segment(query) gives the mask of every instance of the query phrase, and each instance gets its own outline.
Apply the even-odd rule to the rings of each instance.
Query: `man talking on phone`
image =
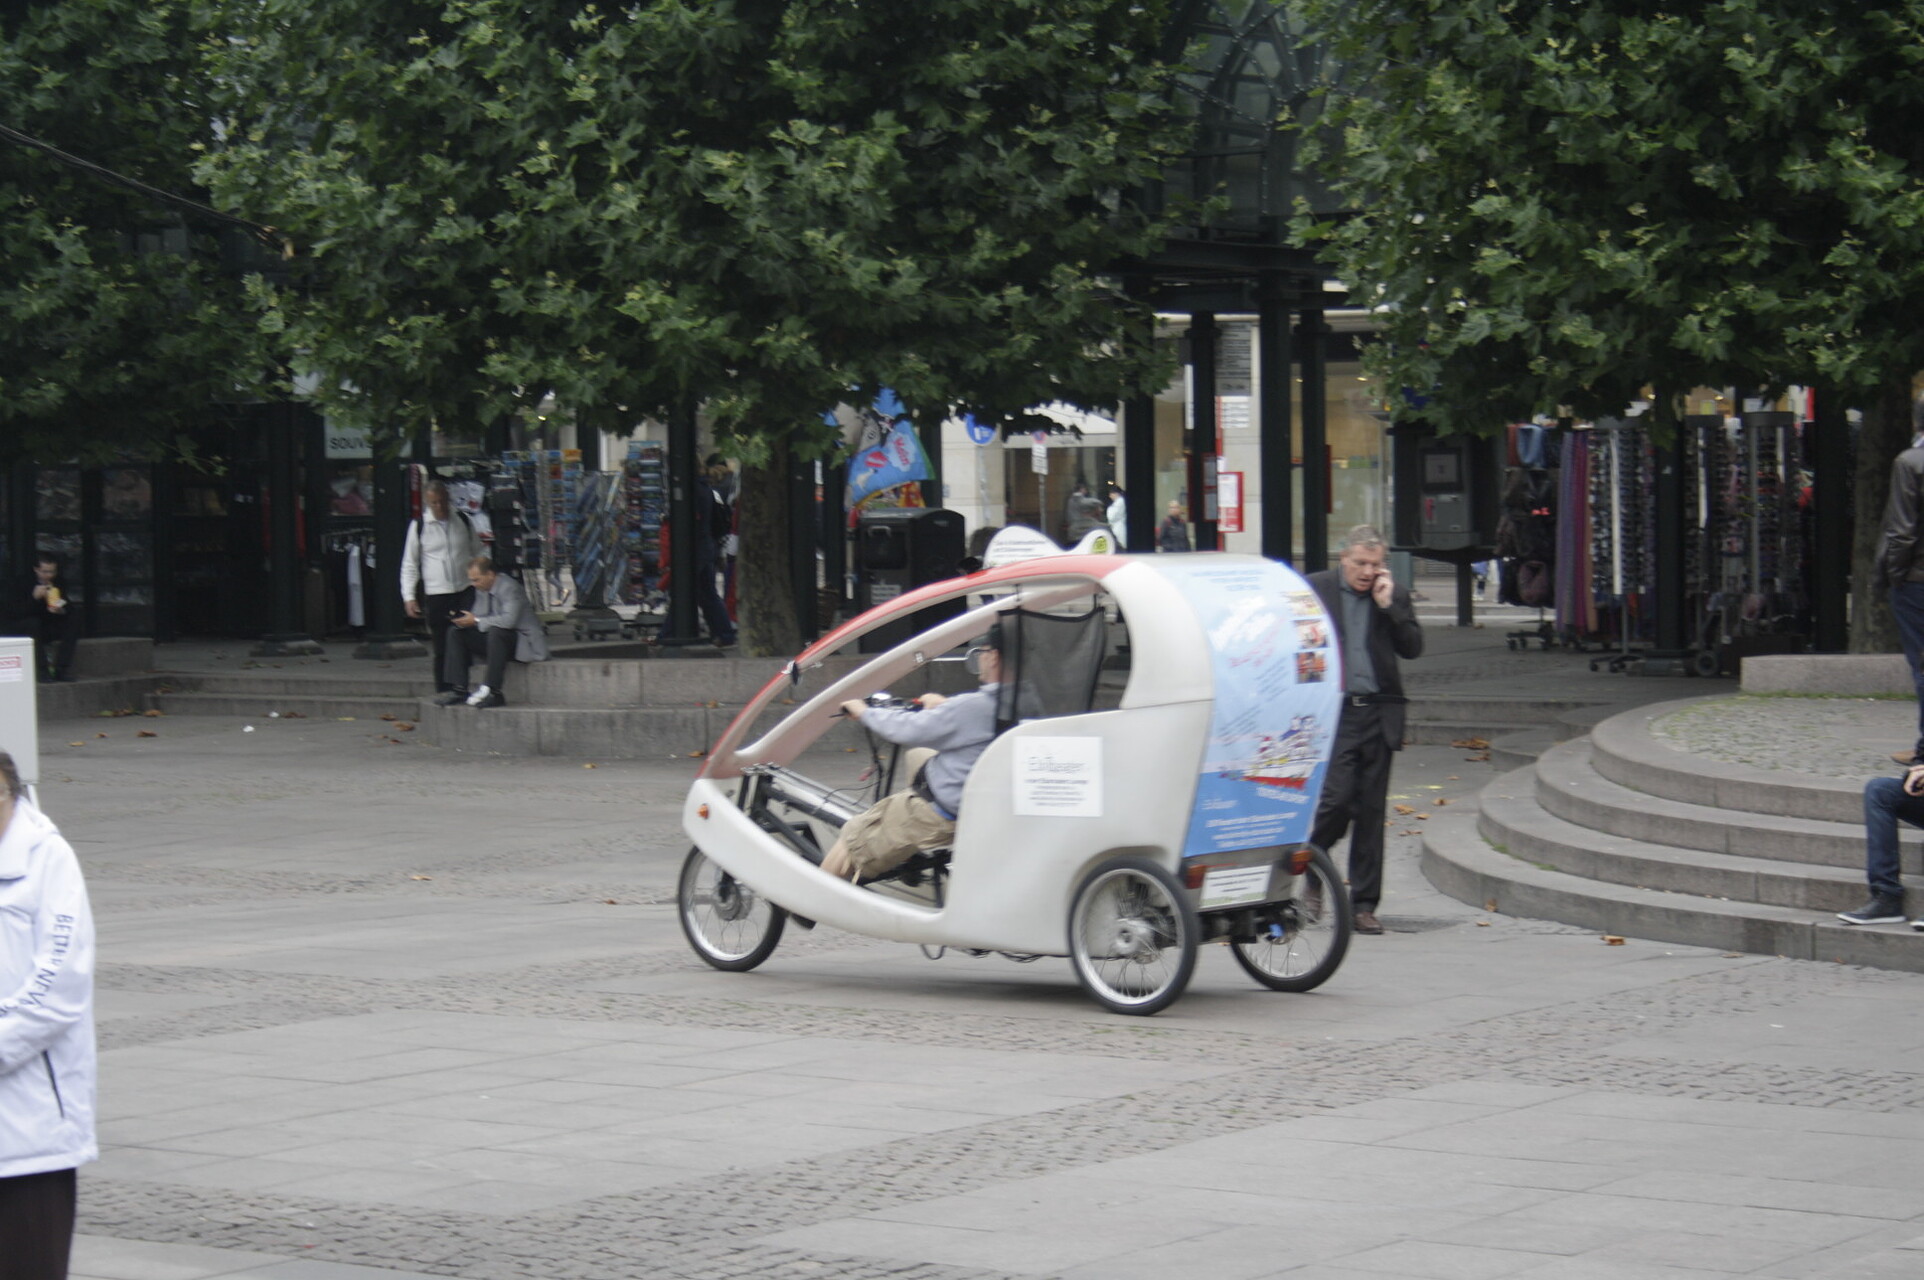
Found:
[[[1900,875],[1897,821],[1901,820],[1924,828],[1924,762],[1910,766],[1901,778],[1881,777],[1870,780],[1864,788],[1867,872],[1871,895],[1865,906],[1839,914],[1838,918],[1849,925],[1904,924],[1904,889]],[[1911,929],[1924,933],[1924,917],[1910,921]]]
[[[1401,748],[1405,722],[1404,697],[1398,659],[1416,659],[1425,647],[1408,588],[1394,582],[1388,569],[1386,541],[1373,526],[1357,525],[1346,533],[1337,569],[1310,574],[1307,579],[1332,621],[1335,642],[1341,649],[1345,683],[1343,707],[1310,842],[1325,851],[1349,833],[1348,874],[1355,932],[1380,935],[1383,931],[1375,913],[1381,897],[1386,802],[1392,755]]]

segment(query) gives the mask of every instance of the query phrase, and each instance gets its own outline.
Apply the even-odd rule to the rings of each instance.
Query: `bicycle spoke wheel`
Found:
[[[1347,891],[1327,853],[1318,850],[1299,883],[1298,898],[1282,907],[1280,920],[1253,941],[1232,941],[1231,949],[1238,963],[1254,980],[1277,991],[1303,992],[1315,989],[1336,972],[1346,954],[1352,927],[1350,904]]]
[[[1076,976],[1091,996],[1113,1012],[1140,1015],[1158,1013],[1181,995],[1193,973],[1197,943],[1197,922],[1180,887],[1167,870],[1143,858],[1125,858],[1099,867],[1086,878],[1074,898],[1069,917],[1069,949]]]
[[[694,951],[708,964],[726,971],[749,971],[764,961],[775,949],[787,920],[786,912],[713,862],[697,847],[685,859],[678,882],[678,914],[683,931]]]

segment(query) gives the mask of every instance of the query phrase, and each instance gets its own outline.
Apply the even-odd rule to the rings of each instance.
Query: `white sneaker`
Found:
[[[478,707],[489,698],[491,691],[490,687],[484,684],[475,689],[466,699],[466,705],[473,707]]]

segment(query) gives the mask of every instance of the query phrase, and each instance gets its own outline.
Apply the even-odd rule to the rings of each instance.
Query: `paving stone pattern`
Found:
[[[1884,699],[1737,695],[1698,703],[1662,717],[1652,725],[1652,734],[1670,748],[1718,761],[1839,778],[1859,779],[1898,772],[1889,752],[1910,748],[1917,732],[1917,704],[1913,699]]]
[[[1475,913],[1426,890],[1400,831],[1393,845],[1387,938],[1361,940],[1337,980],[1309,997],[1262,993],[1209,948],[1190,996],[1156,1020],[1113,1018],[1078,996],[1063,961],[923,960],[914,949],[822,930],[790,932],[763,971],[720,975],[693,960],[673,922],[672,883],[683,848],[674,810],[693,766],[454,759],[351,725],[282,725],[246,737],[209,717],[136,744],[56,727],[47,759],[45,804],[82,851],[101,920],[104,1159],[83,1177],[83,1243],[135,1251],[196,1247],[237,1261],[166,1274],[302,1277],[819,1277],[1434,1276],[1894,1275],[1924,1253],[1924,1061],[1916,1057],[1918,977],[1646,944],[1608,947],[1582,930]],[[1406,751],[1392,791],[1418,801],[1467,797],[1491,775],[1453,750]]]

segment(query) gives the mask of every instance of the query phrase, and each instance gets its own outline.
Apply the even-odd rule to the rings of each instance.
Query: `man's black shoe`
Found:
[[[1838,919],[1849,925],[1901,924],[1905,922],[1901,899],[1875,894],[1865,905],[1852,911],[1838,913]]]
[[[451,706],[467,701],[468,691],[464,690],[450,690],[440,694],[433,699],[436,706]]]
[[[486,698],[476,704],[477,709],[483,709],[507,706],[505,696],[498,692],[490,692]]]

